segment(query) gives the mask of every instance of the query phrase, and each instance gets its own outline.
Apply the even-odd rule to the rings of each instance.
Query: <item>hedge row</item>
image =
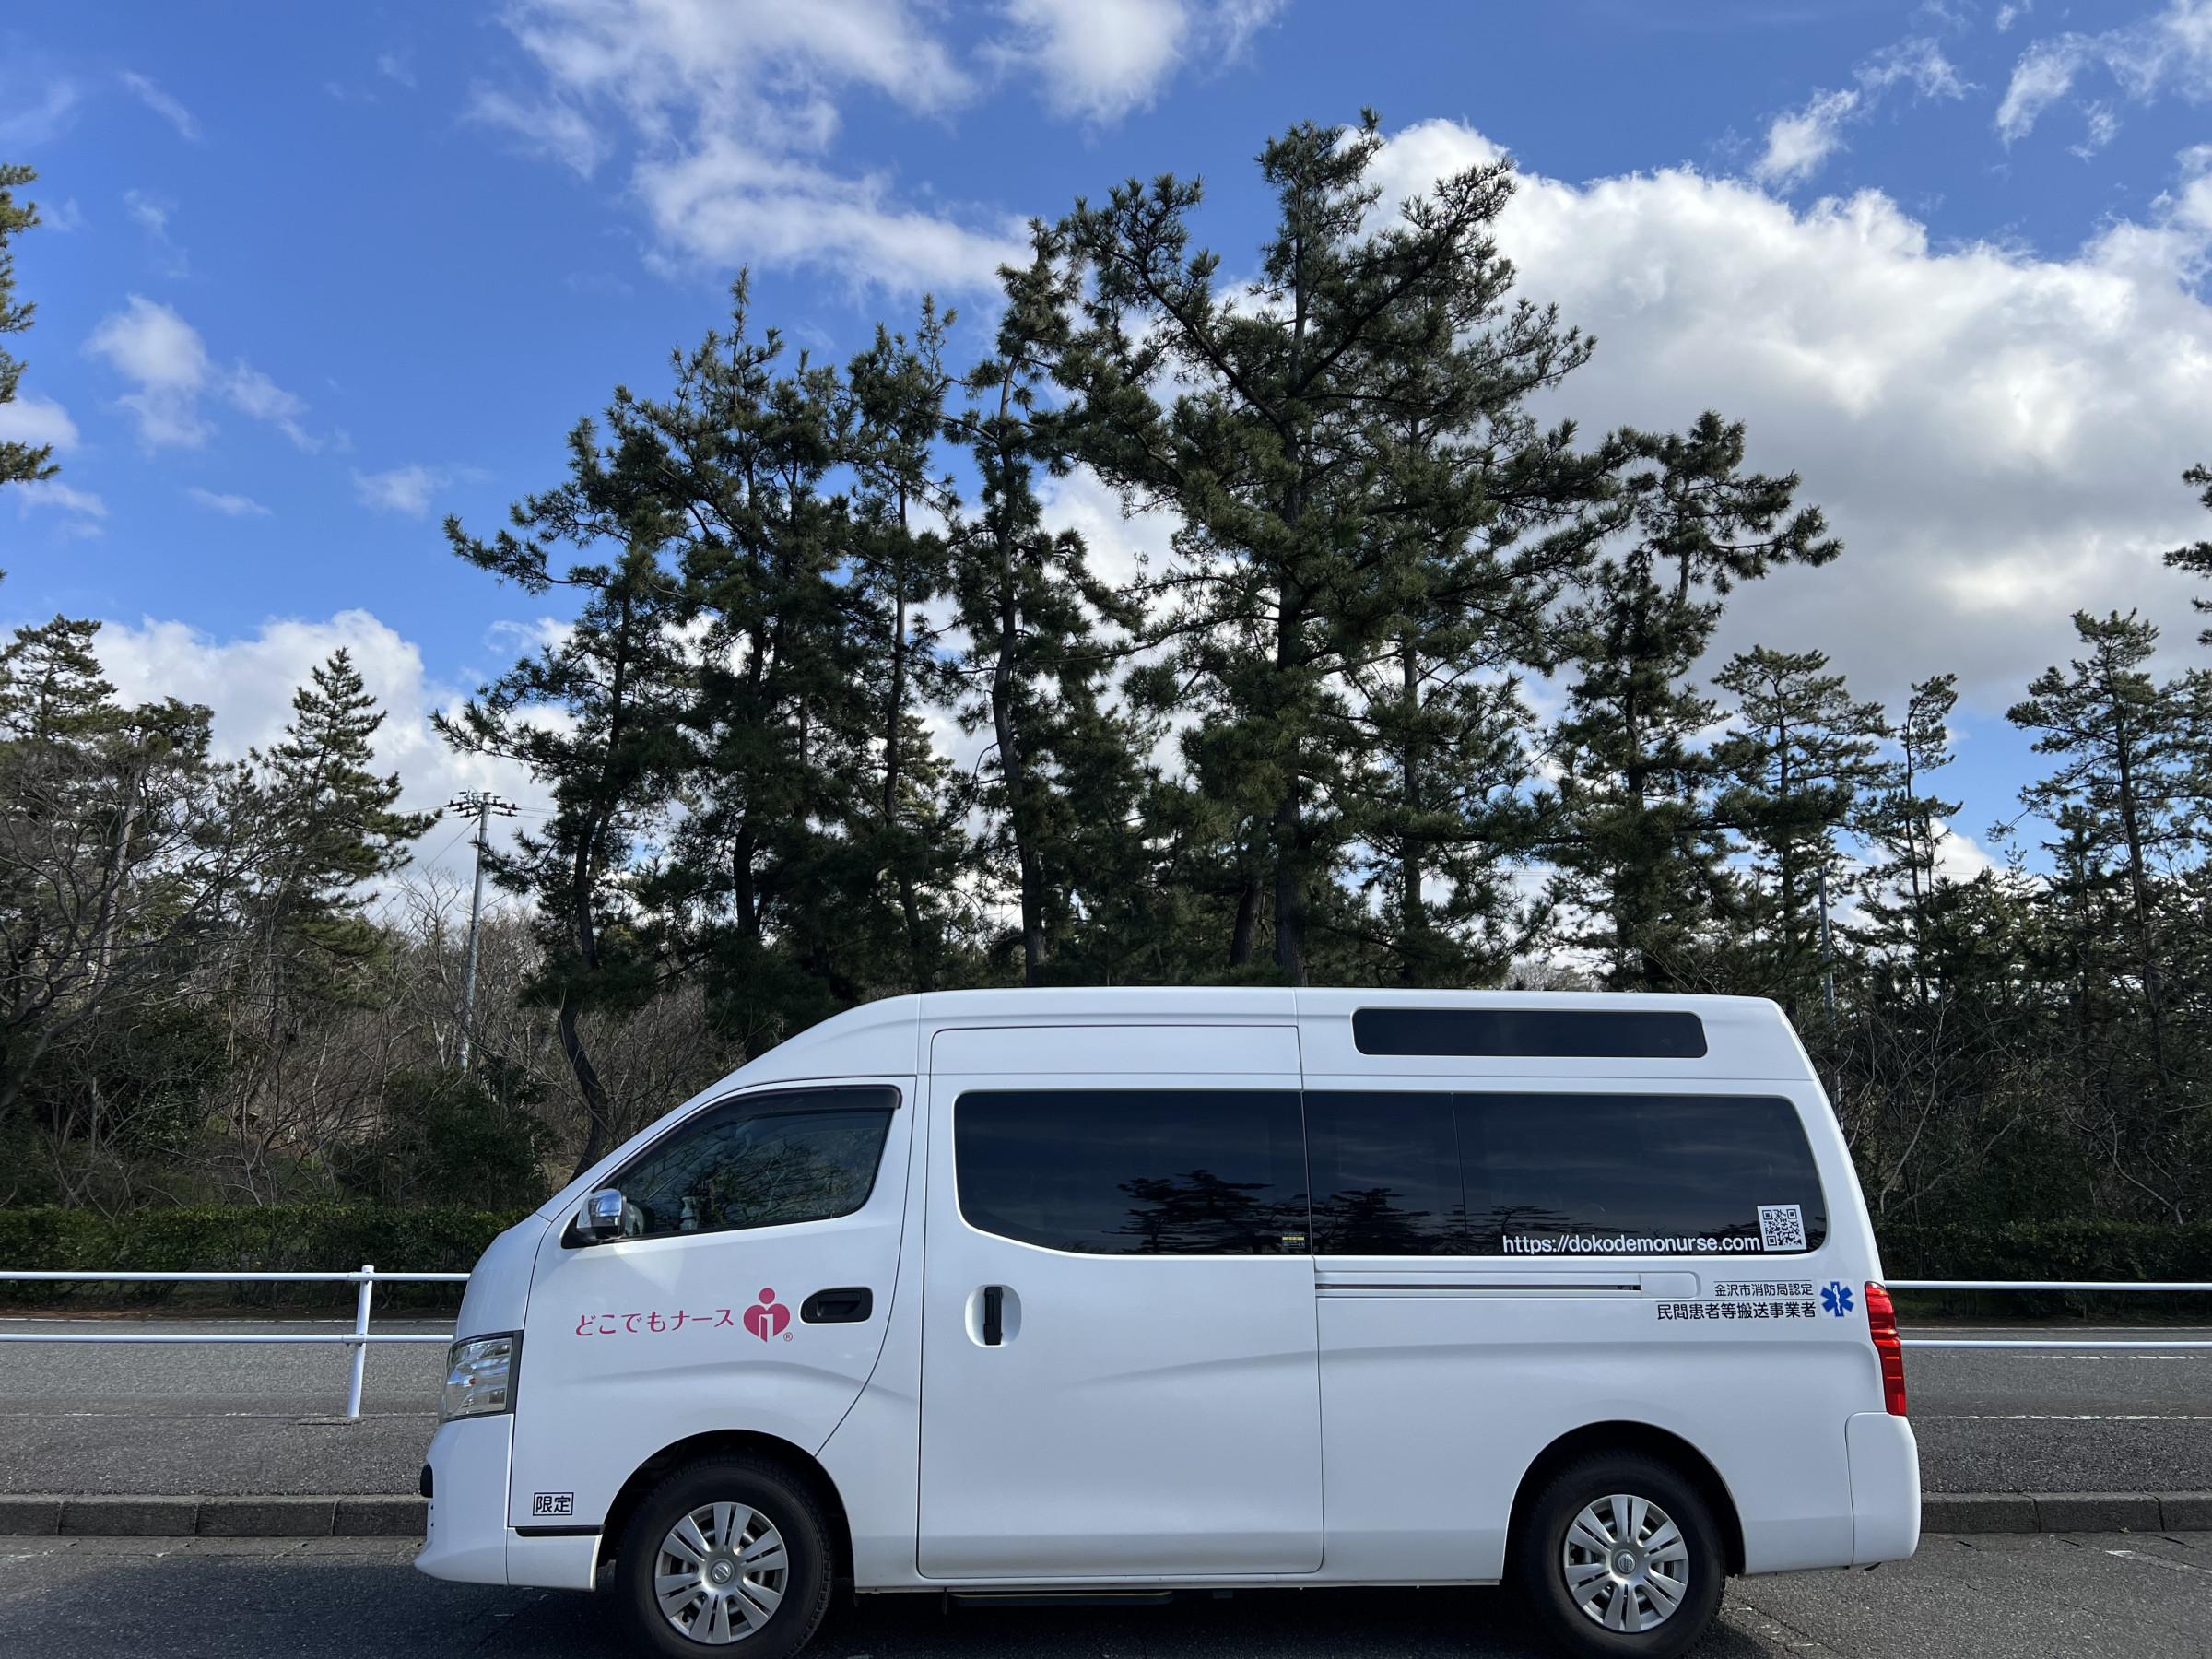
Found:
[[[2163,1224],[2075,1219],[2018,1222],[1989,1230],[1890,1228],[1879,1230],[1884,1271],[1893,1278],[2212,1283],[2212,1224]],[[1947,1311],[2003,1317],[2072,1313],[2152,1319],[2212,1312],[2212,1297],[2132,1294],[2098,1297],[1994,1291],[1982,1294],[1915,1293],[1908,1305],[1921,1312]]]
[[[466,1272],[494,1236],[528,1212],[338,1205],[144,1209],[111,1218],[85,1209],[55,1207],[0,1209],[0,1269],[150,1271],[354,1271],[365,1263],[394,1271]],[[77,1286],[0,1281],[0,1300],[19,1303],[215,1302],[241,1304],[351,1302],[355,1288],[347,1285],[124,1286],[112,1283]],[[443,1307],[457,1304],[460,1286],[380,1286],[379,1306]]]

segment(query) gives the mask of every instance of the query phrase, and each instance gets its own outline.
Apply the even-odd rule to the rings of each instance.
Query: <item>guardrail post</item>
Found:
[[[350,1344],[352,1350],[351,1379],[347,1417],[356,1419],[360,1417],[364,1383],[367,1346],[365,1340]],[[368,1334],[375,1271],[372,1265],[364,1264],[361,1268],[354,1335],[364,1338]]]

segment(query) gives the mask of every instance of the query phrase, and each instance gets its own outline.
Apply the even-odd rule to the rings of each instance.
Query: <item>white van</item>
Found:
[[[740,1641],[753,1656],[791,1654],[812,1637],[834,1590],[1032,1596],[1279,1586],[1519,1583],[1551,1633],[1585,1654],[1676,1654],[1712,1619],[1725,1576],[1903,1559],[1919,1537],[1918,1468],[1894,1324],[1851,1158],[1804,1050],[1773,1004],[1735,998],[1267,989],[1066,989],[903,996],[852,1010],[774,1049],[626,1144],[488,1249],[469,1280],[423,1488],[432,1501],[420,1569],[441,1579],[591,1590],[606,1564],[648,1640],[674,1656]]]

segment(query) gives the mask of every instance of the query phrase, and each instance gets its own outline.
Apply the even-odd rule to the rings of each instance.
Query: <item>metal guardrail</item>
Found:
[[[139,1283],[355,1283],[359,1285],[354,1329],[349,1333],[278,1334],[275,1333],[183,1335],[171,1334],[0,1332],[0,1342],[156,1345],[162,1344],[343,1344],[353,1349],[347,1418],[360,1417],[367,1347],[373,1344],[451,1344],[451,1333],[372,1334],[369,1328],[374,1286],[379,1283],[421,1282],[466,1283],[468,1273],[382,1272],[366,1264],[356,1273],[275,1272],[247,1273],[192,1272],[149,1272],[0,1271],[0,1281]]]
[[[419,1282],[465,1283],[469,1274],[382,1272],[367,1264],[357,1273],[269,1272],[265,1273],[0,1271],[0,1280],[23,1281],[124,1283],[347,1282],[359,1284],[354,1328],[351,1333],[188,1335],[121,1333],[0,1333],[0,1342],[154,1344],[344,1344],[353,1349],[347,1418],[359,1418],[368,1345],[375,1344],[449,1344],[451,1334],[372,1334],[369,1329],[373,1288],[378,1283]],[[1881,1282],[1890,1290],[1942,1291],[1946,1290],[2100,1293],[2117,1292],[2212,1293],[2212,1283],[2171,1282],[2005,1281],[1889,1279]],[[2099,1350],[2212,1350],[2212,1340],[2002,1339],[1901,1337],[1901,1347],[1956,1349]]]
[[[2212,1283],[2174,1282],[1999,1281],[1888,1279],[1881,1282],[1890,1290],[2056,1291],[2084,1293],[2135,1292],[2212,1293]],[[1959,1349],[2096,1350],[2212,1350],[2212,1340],[2009,1339],[1929,1338],[1902,1337],[1901,1347]]]

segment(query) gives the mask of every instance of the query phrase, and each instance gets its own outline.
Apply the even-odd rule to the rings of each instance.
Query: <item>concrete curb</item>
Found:
[[[2104,1493],[1923,1494],[1922,1530],[1931,1534],[2212,1530],[2212,1493]]]
[[[421,1537],[427,1528],[427,1500],[413,1495],[337,1496],[89,1496],[0,1494],[0,1535],[121,1535],[178,1537]],[[2212,1492],[2176,1493],[2053,1493],[1926,1494],[1923,1500],[1923,1530],[1929,1534],[1995,1534],[2212,1530]]]
[[[422,1537],[426,1529],[428,1501],[416,1495],[320,1496],[26,1496],[0,1494],[0,1535],[121,1535],[178,1537]]]

